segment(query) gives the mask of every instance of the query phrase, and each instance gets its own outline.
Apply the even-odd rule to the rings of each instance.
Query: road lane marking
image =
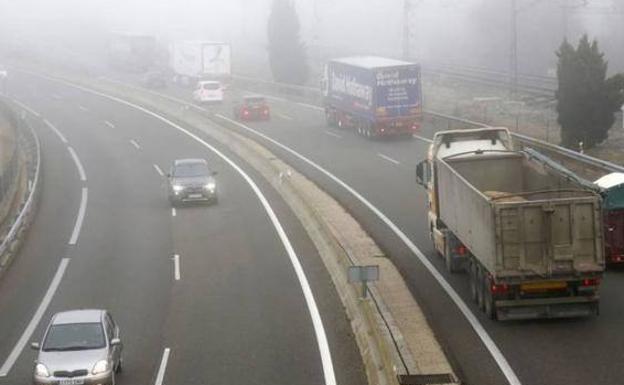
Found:
[[[291,121],[293,120],[293,118],[285,114],[280,113],[276,113],[280,118]]]
[[[79,109],[83,111],[88,112],[89,110],[88,108],[84,106],[79,104],[78,107]]]
[[[337,134],[330,131],[324,131],[326,134],[337,138],[342,138],[342,136]]]
[[[63,143],[68,143],[68,141],[66,138],[49,120],[45,119],[43,121],[45,125],[49,127],[60,139]]]
[[[51,97],[56,100],[60,100],[62,99],[60,95],[53,93],[55,94],[51,94]]]
[[[104,122],[107,126],[111,128],[115,128],[115,125],[109,121],[107,120],[104,121]]]
[[[510,385],[522,385],[519,379],[513,369],[496,344],[476,317],[455,290],[422,252],[397,225],[393,222],[379,209],[352,187],[327,170],[298,152],[270,137],[254,129],[219,114],[215,115],[246,130],[272,143],[298,158],[323,174],[347,191],[371,211],[394,232],[395,235],[407,246],[445,291],[461,312],[469,323],[484,345],[488,350]]]
[[[272,223],[287,253],[299,282],[309,311],[319,349],[325,382],[325,385],[337,385],[329,345],[320,314],[307,278],[296,253],[285,231],[267,199],[254,181],[241,167],[220,151],[197,135],[166,118],[146,108],[114,96],[61,80],[53,79],[59,82],[80,90],[109,99],[143,112],[167,124],[192,138],[210,150],[235,169],[248,184],[259,200]]]
[[[163,383],[166,369],[170,353],[170,348],[165,348],[163,354],[155,382],[154,384],[157,385],[162,385]]]
[[[173,257],[174,265],[174,277],[176,281],[180,280],[180,256],[177,254],[176,253]]]
[[[400,165],[400,162],[396,160],[381,153],[377,153],[378,156],[383,159],[392,163],[396,165]]]
[[[432,143],[434,141],[432,140],[415,134],[414,133],[413,137],[420,140],[424,141],[428,143]]]
[[[78,213],[76,219],[74,228],[71,237],[69,241],[69,245],[76,245],[81,229],[85,214],[88,196],[88,190],[86,186],[82,188],[81,200]]]
[[[176,217],[177,214],[176,209],[175,207],[172,207],[172,217]]]
[[[138,143],[138,142],[133,139],[129,140],[129,141],[131,145],[132,144],[138,151],[139,149],[140,151],[141,147]]]
[[[164,174],[160,167],[156,164],[153,164],[153,166],[156,171],[161,177],[165,175]]]
[[[324,108],[314,105],[306,103],[298,102],[296,102],[296,104],[301,106],[314,109],[318,111],[325,111]]]
[[[37,117],[41,117],[41,114],[35,111],[31,108],[25,104],[17,100],[13,99],[14,102],[23,109],[27,111],[33,115]]]
[[[85,172],[81,162],[73,148],[69,145],[67,148],[75,163],[78,170],[81,181],[85,182],[87,180]]]
[[[27,343],[31,338],[36,328],[49,305],[61,281],[70,260],[69,258],[63,258],[61,261],[48,289],[35,313],[24,331],[3,365],[0,369],[0,377],[6,377]]]

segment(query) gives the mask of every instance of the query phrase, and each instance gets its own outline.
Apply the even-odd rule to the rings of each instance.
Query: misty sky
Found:
[[[24,0],[12,2],[2,0],[0,7],[0,39],[3,43],[24,44],[35,41],[40,44],[48,38],[52,43],[74,47],[79,43],[90,44],[88,39],[114,31],[128,31],[155,35],[164,40],[189,38],[227,41],[233,44],[234,53],[262,56],[266,51],[266,23],[272,0]],[[510,2],[506,0],[412,0],[412,11],[410,15],[411,48],[416,58],[431,62],[446,62],[504,69],[508,68],[510,40]],[[295,0],[302,22],[302,36],[313,58],[356,53],[373,53],[388,56],[400,56],[403,12],[403,0]],[[554,51],[561,42],[564,30],[562,5],[566,0],[518,0],[519,62],[524,72],[544,73],[554,65]],[[599,40],[613,67],[624,69],[623,50],[624,0],[588,0],[587,6],[580,6],[584,0],[567,0],[571,7],[568,14],[569,37],[576,39],[585,31]]]

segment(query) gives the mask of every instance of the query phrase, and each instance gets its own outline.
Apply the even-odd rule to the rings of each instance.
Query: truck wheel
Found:
[[[456,261],[454,261],[448,242],[446,242],[445,247],[445,251],[444,255],[445,263],[447,271],[454,274],[455,273],[459,272],[459,270],[457,266],[458,265]]]
[[[476,282],[477,296],[477,303],[478,307],[480,310],[484,310],[485,301],[484,294],[483,275],[480,268],[477,267],[476,272],[476,279],[475,284]]]
[[[494,320],[496,319],[496,312],[495,307],[494,300],[490,291],[488,285],[487,279],[484,279],[483,282],[484,302],[484,306],[483,310],[488,318]]]
[[[477,286],[478,288],[476,267],[474,263],[471,263],[469,272],[470,288],[471,296],[472,300],[476,303],[478,302],[478,291]]]

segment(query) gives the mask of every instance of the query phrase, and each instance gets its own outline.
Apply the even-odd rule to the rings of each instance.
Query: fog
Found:
[[[163,44],[176,39],[196,39],[219,40],[231,43],[235,62],[266,70],[266,24],[272,0],[149,0],[28,0],[11,2],[3,0],[0,10],[0,45],[5,51],[34,48],[41,52],[75,54],[93,58],[105,48],[107,35],[116,30],[156,36]],[[409,15],[406,19],[404,0],[295,0],[302,27],[301,34],[312,62],[320,62],[328,57],[355,54],[375,54],[393,57],[402,57],[403,20],[409,21],[411,59],[427,63],[450,63],[456,65],[480,67],[508,71],[511,60],[511,0],[410,0]],[[624,22],[624,0],[516,0],[518,63],[520,72],[545,75],[552,72],[555,65],[555,51],[566,33],[569,39],[576,40],[585,32],[598,40],[613,70],[624,70]]]

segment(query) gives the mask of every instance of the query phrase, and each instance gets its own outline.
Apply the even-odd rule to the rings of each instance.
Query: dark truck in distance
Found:
[[[537,157],[531,150],[516,151],[508,130],[504,128],[486,128],[455,131],[442,131],[435,134],[427,159],[417,166],[416,181],[427,189],[429,213],[428,217],[430,233],[436,251],[443,257],[450,272],[466,271],[469,276],[471,297],[490,318],[499,320],[589,316],[599,312],[599,287],[604,269],[601,198],[595,191]]]
[[[604,176],[594,182],[596,186],[600,187],[600,192],[603,198],[605,247],[606,261],[607,265],[620,265],[624,264],[624,174],[615,172]]]
[[[412,136],[420,127],[422,116],[421,73],[419,65],[403,61],[372,56],[363,56],[330,60],[325,66],[323,79],[321,84],[327,123],[332,126],[355,129],[361,135],[368,137],[375,137],[397,135]]]

